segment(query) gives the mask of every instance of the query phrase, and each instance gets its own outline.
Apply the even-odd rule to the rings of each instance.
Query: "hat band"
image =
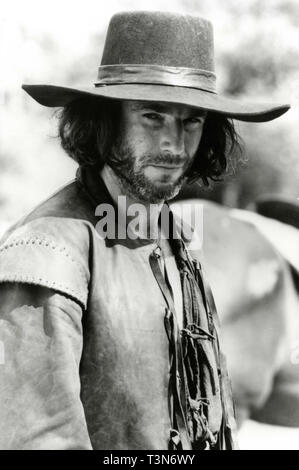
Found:
[[[100,66],[98,70],[98,80],[95,84],[96,87],[108,85],[121,84],[155,84],[194,88],[201,89],[209,92],[216,93],[216,77],[215,73],[206,70],[178,67],[162,66],[158,65],[128,64],[122,65],[108,65]]]

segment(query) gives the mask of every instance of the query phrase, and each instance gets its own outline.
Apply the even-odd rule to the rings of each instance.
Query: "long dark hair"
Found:
[[[109,161],[110,151],[118,136],[120,117],[120,102],[116,100],[90,97],[86,97],[73,101],[62,109],[59,114],[59,135],[63,149],[72,158],[82,166],[93,166],[100,169]],[[241,151],[240,139],[235,129],[233,121],[229,119],[224,115],[214,112],[208,112],[204,126],[201,140],[194,162],[187,175],[189,184],[201,179],[205,185],[209,185],[209,180],[218,181],[227,168],[228,157]]]

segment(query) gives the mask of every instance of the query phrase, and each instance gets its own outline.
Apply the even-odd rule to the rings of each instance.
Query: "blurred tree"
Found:
[[[263,0],[250,0],[242,3],[236,0],[228,0],[224,3],[219,0],[198,2],[191,0],[184,0],[184,4],[196,14],[213,18],[215,32],[218,76],[220,76],[220,90],[229,95],[241,99],[267,101],[281,100],[282,96],[288,103],[294,93],[299,97],[299,28],[299,5],[297,0],[274,0],[270,2]],[[248,163],[246,171],[238,171],[233,175],[227,175],[221,191],[216,184],[213,191],[200,191],[204,197],[215,199],[221,197],[223,202],[244,207],[263,192],[276,192],[296,198],[298,194],[299,171],[298,158],[299,137],[296,130],[298,125],[298,111],[294,111],[291,118],[287,116],[269,124],[243,124],[239,126],[244,141]]]

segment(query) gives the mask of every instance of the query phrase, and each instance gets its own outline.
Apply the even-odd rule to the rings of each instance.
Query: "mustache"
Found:
[[[143,156],[140,162],[141,166],[147,165],[154,164],[160,164],[180,166],[184,166],[189,160],[188,156],[186,153],[182,155],[174,154],[171,152],[165,152],[154,155],[147,155]]]

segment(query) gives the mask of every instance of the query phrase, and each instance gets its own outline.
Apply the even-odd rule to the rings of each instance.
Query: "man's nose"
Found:
[[[172,121],[172,122],[165,124],[162,135],[161,140],[161,151],[169,151],[177,155],[184,154],[184,132],[183,123],[176,121]]]

